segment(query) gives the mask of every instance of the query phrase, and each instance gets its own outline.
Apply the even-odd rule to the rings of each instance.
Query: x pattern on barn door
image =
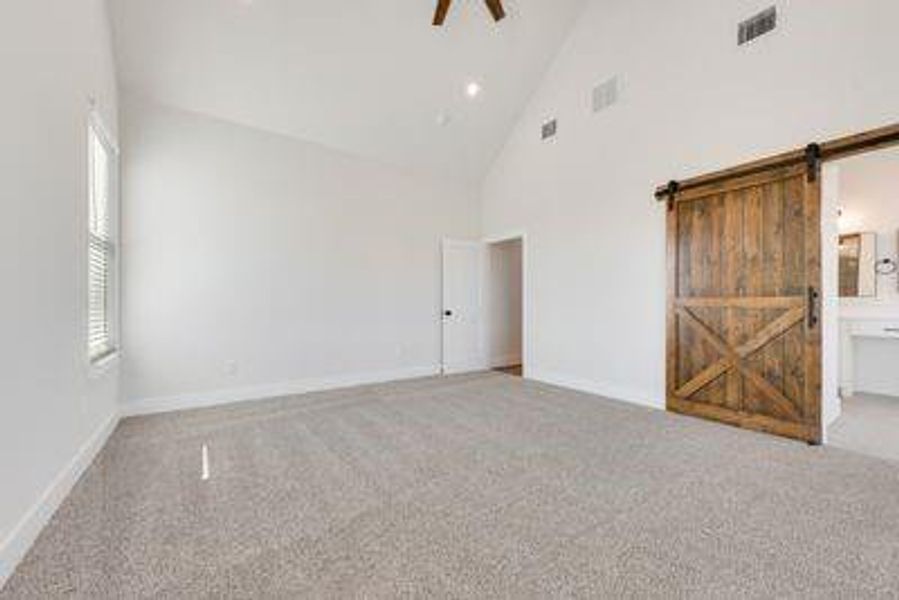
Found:
[[[818,227],[816,184],[809,181],[802,166],[778,169],[701,188],[679,195],[669,214],[669,342],[668,405],[672,410],[810,441],[818,441],[818,376],[813,367],[820,343],[809,316],[816,299],[809,297],[809,288],[815,288],[819,257],[809,227]]]

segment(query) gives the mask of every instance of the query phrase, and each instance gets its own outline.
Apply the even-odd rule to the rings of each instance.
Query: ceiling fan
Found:
[[[445,20],[452,1],[453,0],[438,0],[433,22],[433,26],[442,26]],[[485,3],[494,19],[497,22],[505,18],[506,14],[502,4],[502,0],[485,0]]]

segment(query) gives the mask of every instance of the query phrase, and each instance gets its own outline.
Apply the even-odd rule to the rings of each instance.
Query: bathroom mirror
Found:
[[[877,293],[877,237],[875,233],[854,233],[839,236],[839,278],[840,296],[845,298],[862,297],[876,297]]]

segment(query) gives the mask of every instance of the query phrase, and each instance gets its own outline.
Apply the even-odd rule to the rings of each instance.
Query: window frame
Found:
[[[84,234],[84,273],[85,291],[84,328],[85,336],[84,345],[90,376],[98,376],[119,359],[121,350],[120,321],[121,291],[120,186],[120,154],[118,146],[96,109],[92,108],[89,114],[86,130],[87,160],[87,190],[85,207]],[[109,349],[99,354],[92,354],[90,346],[90,311],[91,307],[90,292],[90,250],[91,238],[94,234],[91,221],[91,214],[94,192],[94,139],[103,148],[109,160],[108,171],[108,196],[107,200],[108,226],[108,242],[110,246],[107,291],[107,322],[109,342]]]

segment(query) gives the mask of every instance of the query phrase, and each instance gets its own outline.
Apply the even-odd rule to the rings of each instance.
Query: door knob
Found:
[[[445,310],[444,312],[444,316],[447,317],[451,317],[453,314],[452,310]]]

